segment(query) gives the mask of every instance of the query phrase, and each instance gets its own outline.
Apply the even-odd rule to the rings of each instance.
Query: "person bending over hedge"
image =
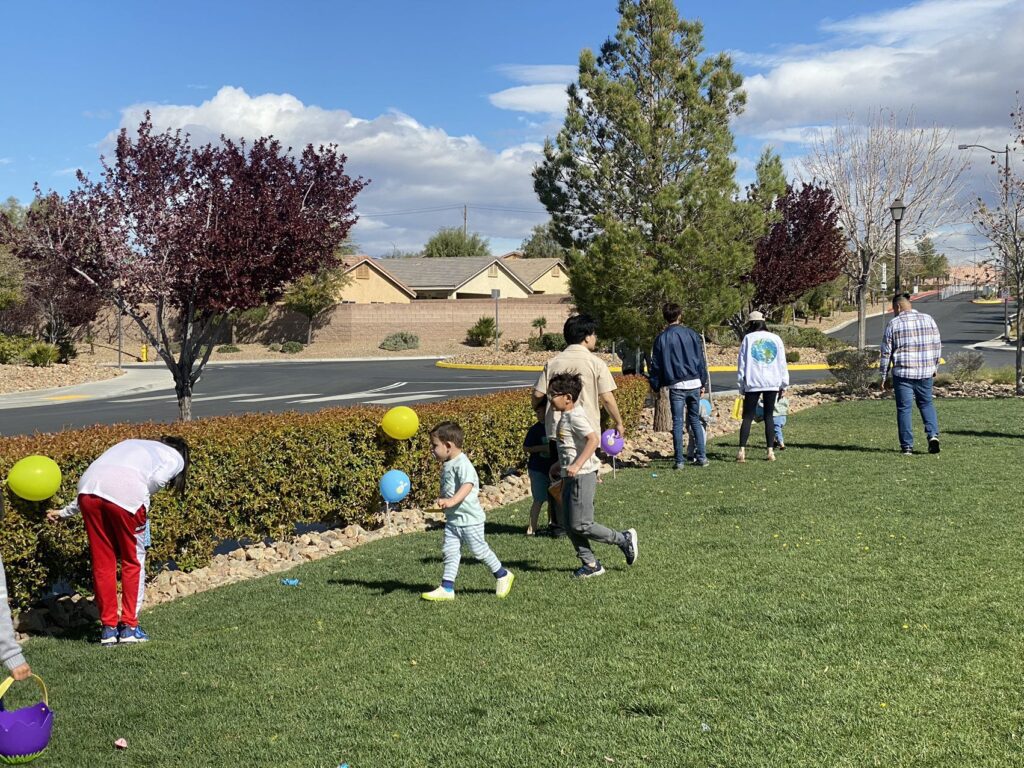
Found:
[[[95,596],[102,626],[99,644],[106,646],[144,642],[150,639],[139,625],[137,616],[143,601],[145,578],[145,532],[152,494],[169,485],[179,495],[184,494],[190,462],[188,445],[181,437],[165,436],[158,441],[135,439],[125,440],[109,448],[88,467],[78,482],[76,499],[61,510],[49,510],[46,517],[53,522],[82,513],[90,548]],[[117,562],[121,565],[122,603],[119,617],[117,597]]]
[[[8,601],[6,578],[2,560],[0,558],[0,658],[14,679],[19,681],[27,679],[32,673],[31,669],[24,656],[21,648],[16,639],[14,627]],[[2,490],[0,490],[0,519],[4,514],[4,500]]]

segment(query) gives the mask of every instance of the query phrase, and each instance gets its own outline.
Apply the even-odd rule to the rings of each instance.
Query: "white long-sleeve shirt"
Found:
[[[742,341],[738,357],[738,386],[740,393],[779,390],[788,387],[790,383],[783,342],[779,336],[767,331],[756,331],[745,335]]]
[[[151,495],[165,486],[184,469],[184,459],[177,450],[161,442],[149,440],[129,439],[112,446],[94,461],[86,470],[78,482],[77,495],[94,495],[107,500],[134,514],[142,507],[149,511],[151,500]],[[61,510],[61,517],[69,517],[79,512],[77,498]]]

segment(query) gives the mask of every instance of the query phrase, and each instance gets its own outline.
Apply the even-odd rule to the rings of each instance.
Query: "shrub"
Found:
[[[960,383],[967,381],[973,381],[984,364],[984,355],[976,350],[966,350],[958,352],[951,356],[949,363],[949,370],[955,380]]]
[[[846,349],[829,353],[826,358],[833,375],[844,389],[851,392],[865,392],[878,376],[879,353],[875,350],[866,350]]]
[[[280,346],[281,353],[292,354],[300,352],[305,348],[302,343],[295,341],[287,341]]]
[[[799,363],[800,359],[800,352],[797,350],[786,350],[786,362],[792,364]]]
[[[816,328],[785,325],[773,326],[769,329],[778,334],[787,347],[798,347],[811,348],[825,352],[835,351],[850,347],[847,343],[827,335]]]
[[[417,335],[407,331],[401,331],[391,334],[384,339],[379,346],[382,349],[390,351],[397,351],[409,349],[417,349],[419,346],[419,338]]]
[[[996,368],[984,368],[979,373],[979,378],[988,381],[993,384],[1012,385],[1016,383],[1016,372],[1014,366],[1004,366]]]
[[[496,337],[500,337],[501,334],[496,329],[494,318],[489,316],[479,317],[477,322],[467,331],[467,343],[476,346],[487,346],[493,343]]]
[[[29,337],[0,334],[0,364],[14,364],[20,360],[25,350],[33,343]]]
[[[267,346],[269,351],[274,352],[280,352],[282,347],[281,343],[272,343]]]
[[[31,345],[24,351],[23,356],[26,361],[33,367],[48,367],[58,360],[60,355],[59,349],[54,345],[43,342],[39,342]]]
[[[528,341],[528,346],[531,351],[561,351],[566,347],[564,336],[560,333],[545,333],[538,337],[531,337]]]
[[[238,353],[242,350],[237,346],[233,344],[225,344],[216,348],[217,353]]]
[[[45,523],[45,506],[62,506],[74,497],[78,480],[88,464],[113,443],[131,437],[155,439],[168,431],[183,437],[190,443],[192,463],[187,494],[182,500],[166,492],[153,496],[153,546],[147,559],[153,571],[171,559],[186,571],[208,564],[219,541],[290,536],[297,524],[358,522],[369,527],[383,508],[376,485],[386,469],[403,469],[413,481],[408,503],[428,507],[436,497],[439,466],[429,457],[427,430],[442,420],[454,420],[464,427],[467,451],[484,483],[497,482],[506,469],[523,466],[522,437],[534,421],[527,389],[417,406],[421,429],[410,441],[399,443],[379,434],[384,407],[337,408],[308,413],[249,414],[196,420],[171,426],[152,423],[103,426],[65,432],[0,438],[0,477],[5,477],[13,463],[27,455],[40,454],[53,458],[63,470],[62,486],[48,504],[30,503],[7,494],[7,514],[0,522],[0,544],[13,605],[24,607],[59,580],[85,589],[90,582],[88,548],[80,518],[59,527]],[[627,429],[635,429],[649,386],[643,377],[617,377],[616,399]]]
[[[937,373],[933,380],[933,386],[940,387],[947,387],[953,384],[957,381],[953,375],[949,373]]]

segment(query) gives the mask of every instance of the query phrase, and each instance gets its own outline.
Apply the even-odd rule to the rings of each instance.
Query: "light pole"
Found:
[[[1010,151],[1008,145],[1005,145],[1004,150],[997,150],[980,144],[960,144],[957,149],[964,150],[971,148],[981,148],[994,154],[1004,154],[1003,202],[1004,206],[1004,215],[1008,215],[1009,207],[1009,200],[1010,168],[1009,163]],[[1003,297],[1004,311],[1004,337],[1008,342],[1010,338],[1010,330],[1008,310],[1009,288],[1009,277],[1008,254],[1004,253],[1003,276],[1003,289],[1007,294]]]
[[[904,214],[905,206],[900,196],[890,205],[890,210],[895,226],[895,247],[894,270],[894,282],[895,288],[894,295],[899,294],[901,289],[900,276],[900,231],[901,221]]]

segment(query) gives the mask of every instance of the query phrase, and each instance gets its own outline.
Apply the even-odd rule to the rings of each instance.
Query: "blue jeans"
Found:
[[[696,437],[696,448],[694,452],[694,461],[703,462],[706,458],[705,437],[700,422],[700,388],[686,390],[670,389],[669,393],[673,424],[672,428],[675,463],[678,465],[685,464],[684,423]]]
[[[912,406],[915,402],[923,420],[926,436],[930,438],[939,436],[939,431],[932,393],[933,383],[932,378],[916,379],[909,379],[893,376],[893,386],[897,409],[897,421],[900,445],[903,450],[912,448],[914,442],[912,420]]]

